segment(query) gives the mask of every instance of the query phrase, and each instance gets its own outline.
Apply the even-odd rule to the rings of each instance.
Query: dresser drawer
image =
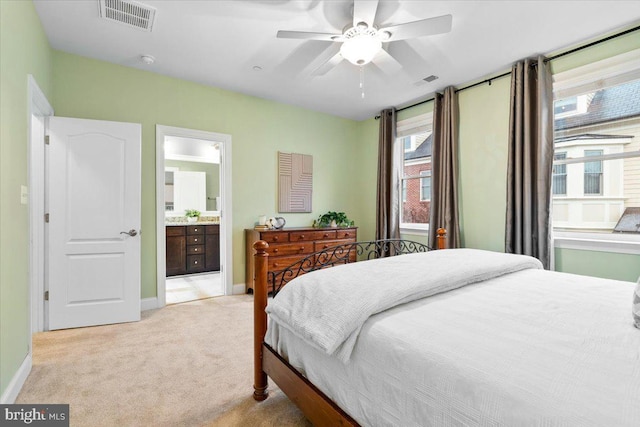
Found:
[[[314,245],[314,252],[320,251],[344,244],[354,243],[353,240],[332,240],[330,241],[325,241],[315,242]]]
[[[305,257],[303,256],[285,256],[283,257],[269,257],[268,263],[268,267],[269,271],[278,271],[283,269]]]
[[[166,236],[181,236],[185,235],[185,227],[183,226],[167,226],[165,227],[166,231]]]
[[[261,239],[269,243],[284,243],[289,242],[289,232],[281,232],[276,231],[272,232],[261,232]]]
[[[205,252],[205,246],[203,245],[189,245],[186,247],[186,251],[188,255],[197,255],[201,254]]]
[[[187,271],[198,271],[203,269],[205,265],[204,256],[205,255],[188,255],[187,258]]]
[[[314,246],[313,242],[300,242],[298,243],[275,243],[271,244],[267,250],[270,256],[282,256],[298,254],[308,254],[314,252]]]
[[[330,239],[336,239],[336,230],[319,230],[315,231],[302,231],[290,232],[290,242],[305,241],[323,240]]]
[[[200,235],[204,234],[204,226],[196,225],[195,226],[191,225],[193,226],[188,226],[186,227],[187,231],[187,235]]]
[[[336,238],[339,239],[350,239],[355,242],[356,236],[356,230],[352,229],[347,229],[345,230],[337,230]]]
[[[204,244],[205,240],[204,235],[188,235],[187,238],[187,245],[197,245]]]

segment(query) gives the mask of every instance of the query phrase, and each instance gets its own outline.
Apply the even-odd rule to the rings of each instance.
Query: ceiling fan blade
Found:
[[[339,51],[327,61],[311,72],[310,76],[320,76],[324,75],[331,70],[336,66],[344,59]]]
[[[444,33],[451,31],[452,23],[452,16],[451,14],[397,25],[383,28],[380,29],[379,32],[388,32],[390,35],[388,42]]]
[[[342,41],[344,40],[341,34],[336,34],[313,32],[291,31],[283,31],[281,30],[277,32],[277,38],[301,39],[306,40],[320,40],[333,42],[336,41]]]
[[[374,24],[375,17],[378,6],[378,0],[354,0],[353,17],[353,27],[357,26],[358,23],[362,22],[366,22],[371,28]]]
[[[389,75],[395,75],[401,72],[403,68],[401,64],[392,56],[384,49],[381,49],[377,55],[373,58],[372,62],[385,73]]]

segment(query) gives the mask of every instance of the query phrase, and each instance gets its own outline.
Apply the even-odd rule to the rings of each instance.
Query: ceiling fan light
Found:
[[[341,55],[350,62],[355,65],[361,66],[369,63],[380,50],[382,46],[381,41],[368,35],[357,35],[343,42],[340,51]]]

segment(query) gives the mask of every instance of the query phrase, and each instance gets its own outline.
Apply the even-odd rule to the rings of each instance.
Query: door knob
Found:
[[[138,234],[136,230],[134,229],[132,229],[127,232],[125,231],[119,233],[122,234],[126,234],[132,237],[136,236]]]

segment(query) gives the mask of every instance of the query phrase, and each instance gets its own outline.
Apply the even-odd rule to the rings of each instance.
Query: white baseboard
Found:
[[[145,298],[141,299],[141,311],[144,311],[159,308],[158,299],[157,297],[153,297],[149,298]]]
[[[234,284],[232,290],[232,294],[234,295],[245,294],[246,292],[246,285],[243,283],[239,284]]]
[[[32,368],[32,354],[29,353],[8,385],[6,389],[0,398],[0,404],[13,404],[22,388]]]

